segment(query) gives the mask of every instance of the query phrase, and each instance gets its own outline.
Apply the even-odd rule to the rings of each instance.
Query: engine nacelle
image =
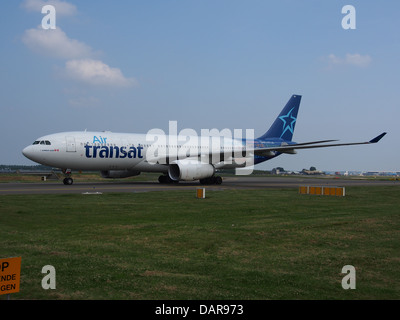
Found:
[[[104,178],[124,178],[139,175],[140,173],[140,171],[132,170],[108,170],[106,171],[101,171],[101,176]]]
[[[184,181],[190,181],[197,180],[210,177],[214,175],[215,169],[213,165],[205,163],[200,162],[196,160],[184,159],[186,160],[177,160],[173,162],[173,163],[169,165],[168,173],[170,178],[175,181],[183,180]]]

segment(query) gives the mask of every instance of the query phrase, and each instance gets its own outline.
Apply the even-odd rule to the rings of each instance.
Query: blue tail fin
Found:
[[[297,118],[298,111],[301,99],[301,95],[292,95],[292,96],[283,109],[270,128],[266,133],[258,139],[277,138],[281,138],[287,141],[292,141],[292,138]]]

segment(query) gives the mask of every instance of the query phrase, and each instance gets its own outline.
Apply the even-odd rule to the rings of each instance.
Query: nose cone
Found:
[[[33,149],[31,145],[26,147],[22,150],[23,155],[28,158],[28,159],[33,160],[33,152],[32,148]]]

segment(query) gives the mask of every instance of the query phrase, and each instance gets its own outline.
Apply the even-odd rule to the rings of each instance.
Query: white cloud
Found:
[[[138,83],[136,79],[132,78],[126,78],[118,68],[112,68],[100,60],[92,59],[97,55],[90,46],[80,41],[69,38],[65,32],[57,24],[56,29],[51,29],[45,30],[40,26],[25,31],[22,37],[22,42],[33,51],[41,55],[66,60],[65,67],[62,71],[68,78],[76,80],[80,82],[92,85],[122,87],[136,86]],[[57,15],[73,15],[77,13],[76,7],[70,3],[60,0],[24,0],[21,5],[25,10],[41,12],[42,6],[50,4],[55,6]],[[95,101],[75,100],[70,100],[70,104],[74,106],[80,106],[84,104],[91,105],[96,105]]]
[[[87,84],[96,85],[103,85],[108,86],[125,87],[138,85],[136,79],[132,78],[126,78],[122,73],[120,69],[116,68],[111,68],[106,64],[99,60],[87,59],[81,59],[77,60],[71,60],[66,62],[65,68],[67,76],[73,79],[83,82]]]
[[[66,16],[70,15],[74,15],[78,12],[76,6],[67,2],[59,0],[50,0],[46,1],[42,0],[24,0],[22,4],[21,3],[21,7],[28,11],[39,12],[41,13],[42,7],[46,5],[52,5],[55,7],[57,16],[58,15],[62,15]]]
[[[65,32],[63,32],[59,26],[53,30],[46,30],[39,26],[38,28],[26,30],[22,38],[23,43],[32,50],[42,55],[65,59],[71,59],[89,57],[93,55],[93,51],[91,47],[82,42],[68,37]]]
[[[344,58],[339,57],[333,54],[328,55],[327,59],[329,64],[331,67],[337,65],[351,65],[359,67],[366,67],[370,65],[372,61],[372,59],[369,55],[351,54],[347,53]]]
[[[346,54],[346,56],[345,60],[347,64],[355,65],[360,67],[364,67],[369,66],[372,60],[370,56],[368,55],[363,56],[359,54]]]

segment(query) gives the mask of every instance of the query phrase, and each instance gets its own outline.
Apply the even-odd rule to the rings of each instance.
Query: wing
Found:
[[[321,148],[325,147],[346,146],[353,145],[370,144],[379,142],[386,134],[386,131],[378,136],[369,141],[365,142],[343,143],[316,145],[315,144],[337,141],[338,140],[328,140],[309,142],[296,144],[284,145],[274,147],[260,148],[254,149],[254,154],[259,156],[268,155],[273,151],[277,151],[281,153],[287,153],[292,154],[297,152],[294,150],[300,149]]]
[[[324,140],[291,144],[283,143],[279,146],[251,149],[248,147],[243,147],[242,152],[246,151],[248,155],[267,156],[276,155],[272,152],[276,151],[282,153],[295,154],[297,149],[304,149],[317,148],[341,146],[368,144],[377,143],[387,133],[385,132],[369,141],[365,142],[344,143],[328,144],[320,144],[339,140]],[[233,150],[229,151],[225,151],[193,152],[187,158],[197,159],[201,157],[211,162],[216,162],[211,160],[215,159],[218,161],[230,160],[234,159]],[[144,161],[155,164],[168,164],[177,159],[177,153],[171,158],[167,155],[163,155],[151,158],[149,157]],[[178,158],[186,158],[180,155]]]

